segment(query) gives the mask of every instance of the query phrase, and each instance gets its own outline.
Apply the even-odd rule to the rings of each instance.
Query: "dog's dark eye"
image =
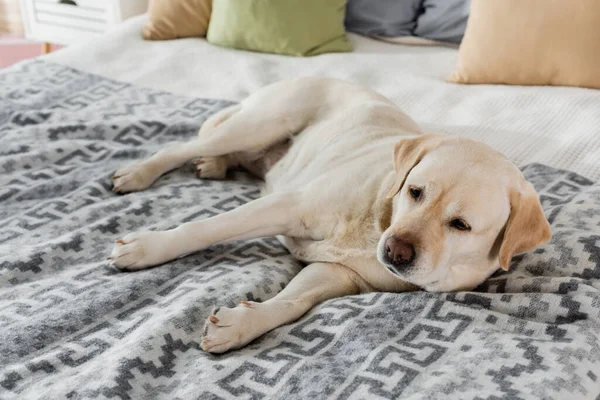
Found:
[[[420,188],[413,187],[409,187],[409,192],[412,198],[417,199],[418,199],[421,197],[422,191]]]
[[[462,231],[469,231],[472,229],[471,228],[464,220],[460,219],[455,219],[451,221],[450,226],[455,229]]]

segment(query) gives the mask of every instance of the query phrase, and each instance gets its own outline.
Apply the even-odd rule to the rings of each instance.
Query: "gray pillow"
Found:
[[[416,20],[421,6],[422,0],[348,0],[346,11],[345,25],[347,30],[353,32],[369,36],[385,36],[390,37],[411,36],[416,25]]]
[[[417,17],[416,24],[413,33],[414,35],[434,40],[456,43],[460,43],[464,34],[469,13],[470,7],[470,0],[423,0],[423,12]]]

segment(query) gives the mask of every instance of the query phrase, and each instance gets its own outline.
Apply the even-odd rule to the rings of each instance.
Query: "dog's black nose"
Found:
[[[404,241],[398,237],[393,235],[386,240],[385,245],[385,254],[389,262],[395,266],[405,265],[411,263],[415,256],[415,251],[413,245]]]

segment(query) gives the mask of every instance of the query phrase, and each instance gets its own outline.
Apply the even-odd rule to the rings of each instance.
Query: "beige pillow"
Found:
[[[149,16],[149,20],[143,28],[143,38],[149,40],[167,40],[188,37],[205,37],[210,19],[212,4],[212,0],[150,0],[148,11]]]
[[[549,85],[578,86],[593,88],[600,88],[600,0],[472,0],[471,11],[464,38],[460,46],[457,68],[448,80],[452,82],[482,84]]]

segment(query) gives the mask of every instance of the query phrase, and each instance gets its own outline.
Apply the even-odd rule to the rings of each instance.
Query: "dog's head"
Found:
[[[401,140],[394,148],[395,181],[388,195],[392,205],[391,219],[378,244],[378,260],[399,277],[428,291],[451,291],[472,289],[481,283],[500,266],[507,271],[514,254],[530,250],[550,239],[551,233],[537,194],[532,185],[525,180],[521,172],[502,155],[484,144],[463,138],[433,135]]]

